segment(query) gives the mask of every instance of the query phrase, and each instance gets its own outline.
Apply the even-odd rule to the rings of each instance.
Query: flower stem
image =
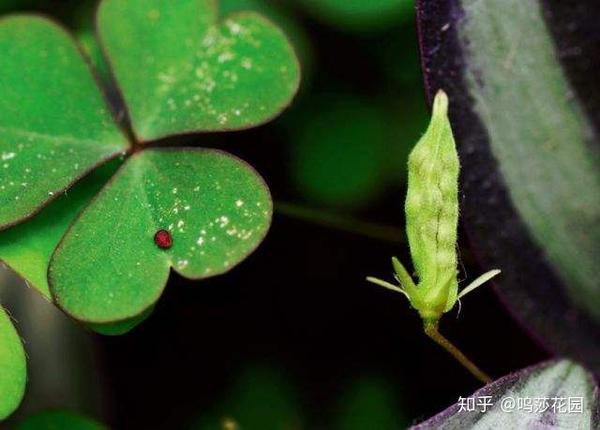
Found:
[[[424,330],[428,337],[429,337],[448,352],[458,361],[474,376],[483,383],[487,384],[491,382],[492,380],[487,374],[480,369],[453,344],[439,332],[437,320],[436,322],[425,322],[424,326]]]

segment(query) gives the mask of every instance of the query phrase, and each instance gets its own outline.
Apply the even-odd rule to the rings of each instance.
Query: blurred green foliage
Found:
[[[269,367],[254,366],[246,369],[236,381],[224,400],[209,414],[203,416],[189,428],[196,430],[297,430],[315,428],[329,428],[339,430],[398,430],[406,427],[409,421],[404,417],[394,389],[382,379],[367,376],[351,381],[341,395],[337,408],[314,411],[303,410],[299,395],[294,389],[294,385],[289,377]],[[315,419],[315,412],[321,417]]]
[[[345,95],[335,99],[322,98],[313,100],[310,107],[306,107],[297,120],[293,122],[290,138],[291,176],[299,192],[313,204],[350,208],[363,207],[381,195],[386,181],[386,161],[391,145],[391,132],[385,109],[370,102],[359,99],[352,95]]]
[[[316,95],[308,102],[298,106],[294,116],[287,118],[289,140],[287,149],[289,160],[289,173],[296,191],[309,203],[321,207],[330,207],[346,211],[362,209],[378,200],[392,187],[404,186],[406,179],[406,165],[410,148],[420,136],[427,120],[427,111],[423,102],[369,99],[350,93],[337,93],[335,97]]]
[[[15,430],[107,430],[107,428],[91,419],[68,411],[55,410],[51,411],[42,412],[28,417],[15,426]]]
[[[246,370],[236,382],[223,404],[217,407],[213,413],[200,419],[192,428],[199,430],[221,430],[225,429],[254,430],[295,430],[301,428],[300,416],[295,392],[287,382],[286,377],[274,370],[264,367],[254,367]]]
[[[292,0],[303,5],[309,12],[319,19],[345,30],[364,31],[377,30],[391,26],[400,21],[408,19],[414,6],[414,0]]]
[[[11,9],[15,7],[20,4],[20,0],[0,0],[0,13],[2,13]]]
[[[393,388],[384,381],[378,378],[371,377],[359,379],[352,383],[341,398],[339,411],[335,428],[339,430],[369,430],[378,429],[393,430],[407,428],[408,420],[401,413],[402,409],[398,402]]]

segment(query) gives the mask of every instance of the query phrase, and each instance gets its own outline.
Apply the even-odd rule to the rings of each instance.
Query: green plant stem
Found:
[[[291,203],[283,202],[276,202],[275,207],[276,213],[318,225],[378,240],[394,243],[405,243],[405,232],[401,229],[391,226],[368,222],[323,210],[311,208]]]
[[[427,335],[439,345],[443,347],[448,352],[458,361],[474,376],[483,383],[487,384],[491,382],[492,380],[487,374],[480,369],[453,344],[438,331],[438,322],[425,322],[424,326],[424,330]]]

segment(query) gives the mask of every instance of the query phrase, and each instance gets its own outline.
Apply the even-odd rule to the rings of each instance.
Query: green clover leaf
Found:
[[[299,67],[291,45],[279,29],[257,14],[248,12],[232,14],[219,23],[216,3],[212,0],[183,0],[175,8],[171,0],[106,0],[99,6],[98,21],[100,35],[129,110],[134,131],[141,141],[151,140],[170,135],[198,130],[213,131],[244,129],[270,120],[286,107],[299,85]],[[131,72],[143,68],[142,74]]]
[[[47,299],[52,300],[47,278],[48,265],[55,248],[77,215],[101,189],[114,173],[121,161],[115,160],[97,169],[76,184],[66,193],[61,194],[55,201],[31,219],[7,230],[0,234],[0,259],[24,279],[34,288]]]
[[[97,169],[78,183],[30,220],[0,233],[0,258],[7,266],[15,271],[48,300],[52,300],[47,278],[48,267],[50,259],[57,245],[78,213],[88,204],[110,178],[122,161],[117,159]],[[123,321],[109,324],[88,324],[94,331],[107,335],[118,335],[126,333],[145,320],[153,309],[149,309],[137,317]]]
[[[186,0],[174,4],[165,0],[103,0],[98,11],[98,25],[104,49],[131,118],[131,139],[119,128],[76,44],[64,30],[47,19],[29,16],[8,17],[0,21],[3,77],[0,83],[0,153],[7,167],[0,167],[0,227],[14,226],[0,233],[0,259],[68,313],[102,333],[117,334],[128,330],[147,316],[164,288],[171,268],[187,278],[198,279],[225,273],[248,256],[261,242],[271,224],[272,204],[268,189],[261,177],[244,162],[222,151],[194,148],[160,149],[161,141],[146,149],[141,143],[179,134],[248,128],[272,119],[288,105],[298,88],[300,73],[297,59],[285,36],[273,25],[254,13],[237,13],[218,23],[215,3],[205,0]],[[114,158],[119,160],[89,174],[88,172]],[[167,239],[155,238],[160,231]]]
[[[95,167],[127,150],[128,142],[113,120],[99,88],[71,37],[59,27],[43,18],[27,16],[15,16],[0,20],[0,67],[2,74],[0,81],[0,229],[14,224],[37,213],[42,207]]]
[[[241,261],[261,242],[267,231],[272,211],[270,196],[260,177],[247,165],[219,151],[187,148],[183,149],[150,149],[134,154],[82,214],[63,239],[52,258],[49,274],[50,285],[57,303],[68,313],[78,319],[98,323],[116,321],[134,317],[154,304],[162,292],[171,268],[187,278],[199,279],[224,273]],[[173,237],[172,247],[163,250],[155,243],[154,235],[163,229]]]
[[[26,380],[26,366],[25,353],[19,336],[13,326],[9,316],[0,305],[0,420],[4,419],[14,411],[20,403],[24,393]]]

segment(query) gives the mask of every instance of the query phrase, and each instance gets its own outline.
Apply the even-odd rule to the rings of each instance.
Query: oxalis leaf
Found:
[[[185,277],[199,279],[227,272],[256,248],[267,232],[272,214],[272,203],[266,186],[252,168],[234,157],[218,151],[197,149],[147,149],[132,156],[68,231],[52,258],[49,273],[50,286],[57,304],[69,314],[80,320],[98,323],[122,320],[137,316],[156,302],[164,288],[171,267]],[[172,248],[164,249],[154,236],[162,229],[172,240]]]
[[[31,219],[7,230],[0,232],[0,260],[27,281],[34,288],[45,297],[51,301],[51,295],[47,280],[47,275],[50,258],[63,235],[77,215],[90,201],[112,175],[120,164],[122,160],[115,160],[97,169],[67,192],[59,196],[57,200]],[[151,310],[147,310],[143,315],[123,322],[111,324],[94,324],[89,327],[100,333],[110,335],[122,334],[131,330],[148,316]]]
[[[104,0],[98,12],[98,26],[101,38],[128,108],[134,131],[141,141],[153,140],[170,135],[196,131],[214,131],[242,129],[268,121],[281,112],[298,89],[300,74],[298,61],[290,44],[280,30],[261,16],[251,12],[233,14],[218,23],[216,0],[182,0],[174,7],[172,0]],[[132,73],[141,69],[144,73]]]
[[[441,88],[448,92],[454,107],[451,118],[463,167],[461,188],[465,195],[462,206],[463,220],[480,258],[488,265],[510,268],[498,282],[498,291],[521,322],[525,323],[542,342],[554,350],[580,359],[596,372],[600,372],[600,273],[597,266],[600,258],[600,175],[598,149],[600,120],[598,75],[600,67],[590,59],[600,56],[597,40],[600,8],[596,1],[554,2],[507,0],[453,0],[445,2],[422,0],[419,6],[419,19],[426,86],[431,97]]]
[[[220,16],[225,17],[235,13],[246,12],[252,11],[258,13],[267,18],[286,31],[286,36],[290,39],[301,64],[302,79],[304,88],[312,79],[314,58],[313,46],[306,28],[285,2],[274,2],[262,0],[218,0]]]
[[[106,179],[90,177],[49,209],[0,236],[0,257],[46,296],[50,292],[61,307],[102,333],[117,334],[127,330],[147,316],[163,288],[171,266],[188,278],[201,278],[226,272],[250,253],[262,240],[271,220],[271,199],[263,180],[246,164],[224,153],[189,149],[173,152],[138,148],[81,216],[72,221]],[[133,128],[137,133],[140,124],[149,124],[151,133],[137,135],[146,140],[174,134],[214,130],[214,108],[234,110],[230,129],[254,126],[278,113],[292,98],[299,84],[299,64],[287,40],[276,27],[254,14],[241,14],[217,24],[215,4],[205,1],[166,2],[158,1],[106,1],[101,4],[98,19],[106,50],[132,116]],[[53,110],[41,109],[29,118],[14,107],[14,103],[0,108],[11,112],[13,120],[36,125],[35,133],[48,130],[57,131],[50,141],[54,146],[35,146],[61,158],[35,165],[35,175],[45,179],[33,185],[43,188],[50,198],[58,194],[47,190],[48,176],[61,163],[82,164],[71,147],[58,155],[58,147],[72,142],[71,136],[61,132],[72,127],[73,145],[85,143],[84,156],[94,153],[89,146],[117,135],[120,149],[94,161],[97,165],[127,149],[128,144],[110,116],[99,91],[73,41],[58,26],[42,18],[22,16],[1,21],[0,32],[7,47],[12,37],[20,40],[19,50],[11,48],[3,59],[14,70],[25,69],[32,85],[8,84],[0,89],[17,99],[34,98],[42,108],[52,99],[66,101]],[[6,161],[17,159],[12,147],[21,148],[7,129],[0,129],[0,144],[7,146]],[[171,109],[172,102],[199,82],[211,88],[202,94],[191,92],[181,105],[190,109]],[[50,262],[50,291],[44,276],[50,255],[69,224],[72,224]],[[156,52],[157,68],[139,66],[140,55]],[[21,195],[0,208],[0,214],[11,216],[21,199]],[[82,112],[94,111],[97,98],[100,117],[88,123]],[[34,74],[25,52],[33,53],[35,70],[51,69],[50,74]],[[8,168],[16,176],[7,178],[11,186],[22,179],[22,171]],[[177,72],[176,82],[164,77],[163,67]],[[115,35],[128,45],[127,53],[114,43]],[[65,188],[78,178],[63,174]],[[173,28],[186,30],[172,37]],[[168,104],[168,115],[161,109],[164,101]],[[224,232],[210,231],[217,224]],[[45,155],[36,153],[34,159],[45,159]],[[26,166],[23,171],[30,174],[34,169]],[[166,80],[170,91],[163,92]],[[16,80],[16,71],[10,78]]]
[[[4,419],[14,411],[20,403],[24,394],[26,381],[26,366],[25,353],[19,336],[15,330],[10,318],[3,308],[0,305],[0,420]]]
[[[51,296],[47,280],[47,274],[50,258],[60,240],[76,216],[89,202],[116,170],[120,161],[114,161],[97,169],[67,192],[60,195],[57,200],[31,219],[7,230],[0,232],[0,260],[27,281],[33,287],[45,297],[50,300]]]
[[[505,429],[571,429],[592,430],[600,427],[600,406],[598,396],[598,388],[595,384],[592,376],[582,367],[568,360],[546,362],[520,371],[502,378],[486,386],[467,397],[461,397],[457,403],[434,417],[411,428],[415,430],[425,430],[430,429],[443,430],[458,429],[462,430]]]
[[[2,74],[0,88],[0,230],[35,214],[50,200],[54,198],[93,168],[127,150],[128,142],[115,124],[93,77],[71,38],[58,26],[43,18],[23,16],[14,16],[0,19],[0,68]]]

